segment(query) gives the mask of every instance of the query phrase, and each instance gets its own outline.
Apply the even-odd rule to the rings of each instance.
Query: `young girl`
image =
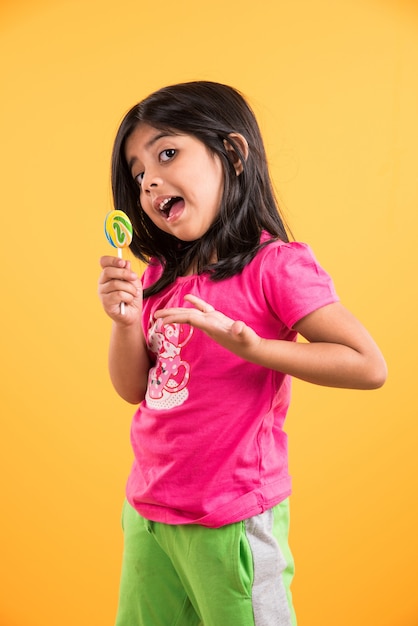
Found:
[[[227,86],[210,82],[190,82],[161,89],[132,108],[123,119],[115,141],[112,162],[113,203],[128,214],[135,228],[131,251],[148,266],[140,281],[126,260],[103,256],[99,292],[105,311],[113,319],[109,361],[111,380],[122,399],[139,405],[133,419],[131,435],[134,457],[123,515],[125,542],[117,626],[295,626],[290,588],[294,565],[288,545],[288,498],[291,492],[284,422],[289,403],[291,376],[320,385],[366,389],[381,387],[386,377],[386,365],[378,348],[364,327],[338,300],[330,277],[318,264],[307,245],[289,240],[272,191],[262,139],[253,113],[239,92]],[[295,342],[298,333],[308,341]],[[120,303],[125,302],[125,314],[121,314]]]

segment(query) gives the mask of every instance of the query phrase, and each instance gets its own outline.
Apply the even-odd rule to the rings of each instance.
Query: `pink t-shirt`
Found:
[[[131,438],[135,459],[127,486],[127,496],[130,503],[144,518],[171,524],[193,523],[217,527],[256,515],[282,501],[291,493],[291,481],[288,471],[287,437],[283,429],[290,398],[290,376],[247,362],[226,350],[198,329],[182,324],[163,325],[152,316],[157,309],[176,306],[192,306],[183,299],[189,293],[198,296],[232,319],[243,321],[262,337],[295,341],[297,333],[291,328],[304,316],[338,299],[329,275],[318,265],[309,247],[303,243],[274,241],[259,252],[240,274],[216,283],[206,274],[182,277],[158,294],[144,300],[143,325],[153,365],[150,371],[146,397],[134,415],[131,432]],[[161,274],[161,266],[150,264],[143,275],[144,287],[152,285]]]

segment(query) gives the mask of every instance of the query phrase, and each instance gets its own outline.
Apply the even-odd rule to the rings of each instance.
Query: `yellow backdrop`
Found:
[[[0,625],[10,626],[112,626],[116,604],[122,541],[118,518],[131,459],[129,430],[132,408],[117,397],[109,383],[106,364],[109,324],[97,300],[98,257],[109,252],[101,223],[110,206],[109,163],[112,141],[123,112],[151,91],[168,83],[202,78],[231,83],[247,95],[260,120],[278,193],[297,239],[308,241],[335,281],[343,302],[363,320],[382,347],[391,372],[386,387],[376,392],[336,391],[296,383],[288,425],[294,486],[291,540],[297,564],[294,592],[300,626],[417,626],[418,598],[416,591],[418,453],[417,353],[418,151],[418,11],[416,2],[381,0],[265,0],[155,1],[122,0],[3,0],[0,5],[0,51],[2,83],[0,126],[2,218],[1,240],[1,444]]]

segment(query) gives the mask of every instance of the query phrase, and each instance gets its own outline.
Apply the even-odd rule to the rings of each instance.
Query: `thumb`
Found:
[[[231,329],[231,334],[238,339],[243,340],[244,340],[249,337],[248,336],[249,328],[243,321],[236,321],[232,324]]]

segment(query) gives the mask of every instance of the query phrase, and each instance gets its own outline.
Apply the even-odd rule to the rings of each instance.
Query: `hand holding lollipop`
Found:
[[[122,248],[129,246],[132,240],[133,228],[128,216],[122,211],[117,209],[109,212],[106,217],[104,226],[107,239],[112,246],[118,249],[118,257],[122,259]],[[125,303],[121,301],[120,310],[121,314],[125,315]]]

